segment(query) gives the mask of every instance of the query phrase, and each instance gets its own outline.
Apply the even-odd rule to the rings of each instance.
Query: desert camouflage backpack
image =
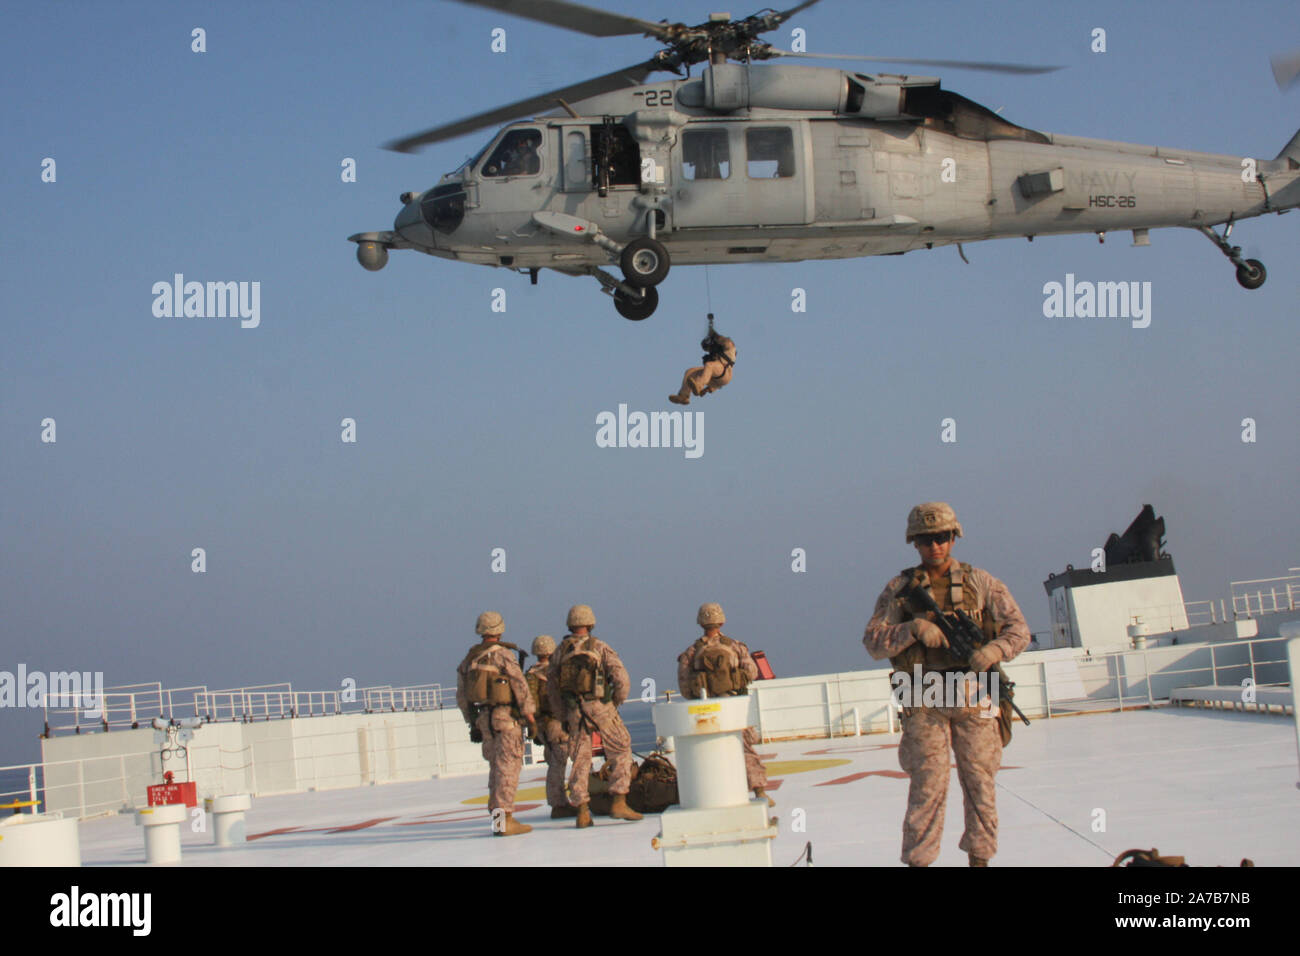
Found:
[[[702,637],[694,645],[696,651],[692,663],[692,689],[696,696],[702,696],[706,690],[709,697],[732,696],[747,693],[749,678],[740,664],[740,656],[735,642],[722,635],[718,643],[708,645]]]
[[[511,705],[515,703],[509,682],[503,669],[489,660],[490,652],[495,646],[514,649],[512,645],[501,642],[495,642],[486,648],[477,644],[466,657],[465,681],[466,697],[472,705],[483,706]]]
[[[567,656],[561,648],[562,659],[559,676],[559,689],[566,700],[591,701],[595,700],[608,702],[612,697],[612,687],[606,679],[600,654],[594,649],[595,636],[588,635],[584,643],[579,645],[577,640],[570,638],[565,640],[571,649]]]

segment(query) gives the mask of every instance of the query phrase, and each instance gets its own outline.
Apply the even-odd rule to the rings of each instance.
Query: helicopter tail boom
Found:
[[[1292,169],[1300,168],[1300,130],[1298,130],[1288,143],[1283,148],[1276,158],[1276,160],[1290,159]]]

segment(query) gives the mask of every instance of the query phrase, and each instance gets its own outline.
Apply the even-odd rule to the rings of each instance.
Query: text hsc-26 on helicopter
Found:
[[[1016,72],[1052,69],[1003,64],[786,53],[756,38],[819,0],[734,21],[719,13],[697,26],[651,22],[559,0],[459,0],[597,36],[643,34],[668,45],[645,62],[390,143],[399,152],[549,109],[552,114],[507,124],[479,153],[426,192],[405,194],[392,231],[354,234],[359,262],[371,271],[384,267],[390,249],[414,249],[434,256],[527,272],[535,284],[540,269],[596,278],[623,317],[642,320],[654,312],[669,265],[791,261],[884,255],[993,238],[1131,230],[1136,245],[1146,245],[1150,228],[1181,226],[1202,231],[1233,264],[1240,285],[1253,290],[1265,282],[1265,266],[1228,243],[1234,221],[1300,206],[1300,131],[1271,160],[1179,150],[1044,133],[1018,126],[924,76],[861,73],[791,64],[753,65],[775,57],[817,56]],[[645,84],[650,73],[684,70],[685,78]],[[694,63],[707,63],[699,77],[689,77]],[[621,280],[601,267],[617,263]]]

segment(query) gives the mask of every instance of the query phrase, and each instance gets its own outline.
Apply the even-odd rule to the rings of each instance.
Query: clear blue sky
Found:
[[[597,448],[595,418],[604,409],[662,410],[704,331],[705,270],[674,268],[655,317],[637,325],[618,318],[593,282],[544,273],[538,288],[516,274],[399,253],[376,275],[358,267],[347,234],[390,228],[400,192],[427,188],[490,138],[490,130],[404,157],[378,149],[386,140],[649,57],[651,40],[592,38],[434,0],[377,4],[52,3],[8,8],[0,41],[4,306],[0,358],[0,670],[104,670],[108,683],[232,686],[290,680],[298,689],[450,680],[481,609],[502,611],[510,640],[562,632],[566,607],[587,601],[634,676],[669,681],[701,601],[722,601],[732,634],[767,652],[781,676],[865,667],[861,634],[883,582],[916,555],[902,540],[908,507],[934,497],[953,502],[968,532],[955,553],[1005,579],[1036,630],[1048,625],[1042,580],[1088,554],[1150,501],[1165,518],[1187,600],[1225,596],[1229,579],[1272,576],[1297,563],[1299,215],[1241,223],[1234,238],[1271,270],[1262,291],[1241,291],[1220,254],[1192,231],[1156,231],[1150,248],[1131,249],[1128,234],[978,244],[901,257],[709,269],[713,312],[741,352],[734,384],[690,407],[705,413],[705,453]],[[1300,125],[1300,90],[1277,91],[1266,58],[1300,43],[1294,0],[1258,3],[1243,17],[1216,3],[982,4],[825,2],[796,17],[814,51],[1062,63],[1069,69],[1036,79],[943,71],[944,84],[1034,129],[1272,158]],[[1142,331],[1116,320],[1045,320],[1042,285],[1065,277],[1152,282],[1153,323]],[[260,281],[262,325],[153,317],[151,286],[180,272],[192,279]],[[0,763],[38,759],[35,714],[0,710]],[[705,20],[709,3],[611,1],[604,6],[650,19]],[[339,442],[341,418],[357,419],[358,444]],[[939,443],[942,418],[957,418],[958,442]],[[357,158],[359,182],[340,182],[342,158]],[[1089,52],[1091,29],[1108,30],[1108,52]],[[57,445],[39,442],[43,418],[57,419]],[[494,26],[508,29],[505,55],[488,48]],[[1258,443],[1240,442],[1242,418],[1258,421]],[[207,573],[190,573],[193,547],[207,549]],[[808,290],[808,312],[789,310],[793,287]],[[507,549],[507,573],[489,572],[494,547]],[[794,547],[807,549],[807,574],[789,570]],[[57,160],[57,183],[40,182],[42,158]],[[494,287],[508,290],[508,312],[489,310]],[[193,27],[207,30],[207,53],[190,52]]]

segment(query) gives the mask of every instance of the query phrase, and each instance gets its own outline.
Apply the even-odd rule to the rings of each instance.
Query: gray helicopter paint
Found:
[[[417,196],[399,216],[394,229],[402,239],[429,254],[498,266],[504,255],[512,268],[549,267],[576,272],[610,262],[605,251],[588,242],[565,240],[531,222],[532,213],[544,209],[587,218],[617,242],[644,234],[647,209],[662,208],[667,222],[659,234],[676,264],[847,258],[1002,237],[1221,224],[1300,204],[1300,176],[1287,159],[1257,163],[1262,182],[1242,182],[1242,157],[1048,134],[1044,144],[1013,139],[969,140],[910,121],[886,122],[837,115],[834,110],[743,108],[724,116],[695,104],[692,79],[647,84],[572,104],[582,119],[553,115],[503,128],[545,128],[541,173],[493,182],[466,169],[468,201],[465,220],[452,236],[434,236],[418,217]],[[597,196],[577,153],[590,151],[589,129],[605,115],[621,117],[637,136],[642,155],[663,158],[664,182],[661,196],[634,186],[612,186],[605,198]],[[749,96],[772,102],[825,101],[855,73],[786,65],[749,68],[733,65],[732,78],[743,72]],[[744,131],[765,124],[790,127],[795,133],[795,175],[775,182],[745,177]],[[733,169],[728,180],[684,180],[681,163],[682,131],[724,128],[728,133]],[[1021,176],[1059,169],[1064,188],[1036,194],[1021,187]],[[770,81],[753,82],[760,70],[791,79],[792,91]],[[944,160],[952,160],[956,181],[943,180]],[[932,78],[908,78],[918,85],[934,84]]]

